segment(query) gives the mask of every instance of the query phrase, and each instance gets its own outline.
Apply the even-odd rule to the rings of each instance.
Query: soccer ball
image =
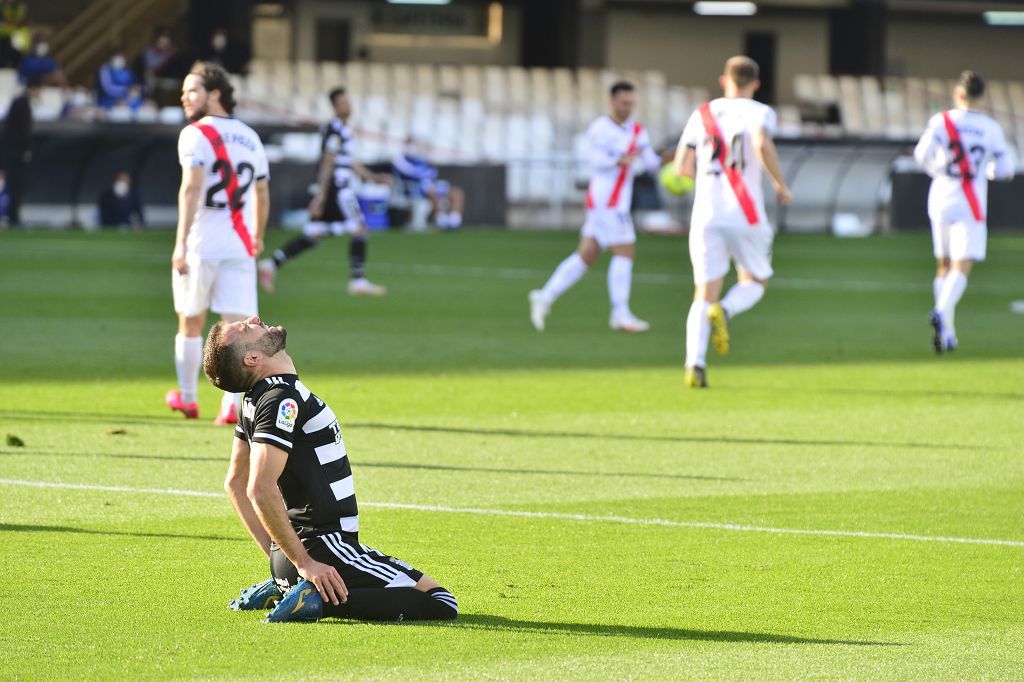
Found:
[[[659,182],[669,193],[678,196],[684,195],[692,191],[694,187],[694,179],[689,177],[676,175],[673,163],[667,163],[661,169],[659,176]]]

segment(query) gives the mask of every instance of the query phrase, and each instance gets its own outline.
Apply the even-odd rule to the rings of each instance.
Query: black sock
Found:
[[[277,267],[281,267],[289,260],[294,258],[303,252],[316,246],[319,242],[315,238],[303,235],[295,238],[290,241],[274,253],[273,260]]]
[[[349,590],[348,602],[335,606],[328,602],[324,603],[324,617],[352,618],[371,621],[386,621],[395,622],[407,620],[450,620],[456,618],[458,612],[457,603],[452,595],[442,588],[436,588],[426,593],[412,587],[405,588],[362,588]]]
[[[365,265],[367,253],[367,242],[365,236],[354,236],[350,239],[349,246],[349,254],[351,277],[353,279],[360,279],[365,278]]]

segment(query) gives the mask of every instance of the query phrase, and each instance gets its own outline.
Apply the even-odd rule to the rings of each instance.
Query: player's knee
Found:
[[[430,619],[439,620],[453,620],[457,618],[459,612],[458,599],[443,587],[439,587],[429,590],[426,594],[428,603],[427,614]]]

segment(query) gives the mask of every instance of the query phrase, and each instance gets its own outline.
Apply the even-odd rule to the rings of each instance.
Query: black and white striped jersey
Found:
[[[335,117],[324,126],[322,133],[322,142],[321,149],[322,153],[335,153],[335,159],[332,177],[334,189],[342,189],[349,185],[355,176],[352,167],[355,157],[356,140],[352,131],[340,118]]]
[[[292,524],[300,538],[312,538],[326,533],[339,532],[354,539],[358,538],[358,513],[351,468],[338,422],[332,410],[292,373],[263,378],[246,394],[236,430],[236,436],[250,443],[262,443],[274,446],[288,453],[288,459],[278,482]]]

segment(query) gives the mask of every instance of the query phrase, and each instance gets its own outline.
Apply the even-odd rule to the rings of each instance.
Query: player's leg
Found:
[[[311,221],[304,226],[303,234],[294,238],[273,253],[272,257],[261,259],[257,265],[260,286],[269,294],[274,291],[276,277],[278,270],[291,260],[297,257],[306,251],[317,246],[324,237],[330,234],[329,224],[321,221]]]
[[[256,266],[252,258],[242,258],[222,261],[219,265],[210,296],[210,309],[224,321],[229,323],[239,321],[258,314],[256,275]],[[218,414],[213,423],[218,425],[235,424],[238,420],[238,412],[245,394],[224,392]]]
[[[955,325],[955,310],[967,286],[968,279],[975,263],[984,260],[986,255],[987,230],[984,224],[972,221],[967,223],[958,223],[951,226],[949,234],[949,254],[951,266],[943,281],[936,306],[941,322],[941,348],[946,351],[955,349],[958,344]]]
[[[386,287],[375,284],[368,280],[366,276],[366,264],[368,249],[368,230],[354,190],[349,186],[338,191],[337,200],[343,219],[343,230],[350,235],[349,248],[350,279],[348,286],[349,295],[366,296],[384,296],[387,292]]]
[[[685,382],[690,387],[706,387],[706,355],[712,327],[708,313],[712,305],[718,302],[729,263],[728,250],[721,230],[709,228],[690,229],[689,246],[695,286],[694,298],[687,317],[686,331]]]
[[[754,228],[745,227],[724,232],[729,253],[736,264],[738,278],[736,284],[732,286],[718,304],[712,303],[708,312],[712,327],[711,341],[719,355],[728,353],[730,344],[728,320],[750,309],[763,298],[768,280],[774,273],[771,264],[771,247],[773,235],[770,228],[764,225]]]
[[[183,275],[172,271],[172,289],[175,309],[178,319],[178,327],[174,345],[174,359],[178,385],[178,389],[169,391],[165,397],[165,402],[171,409],[182,412],[186,418],[198,418],[197,398],[199,373],[202,361],[203,346],[202,333],[210,303],[210,298],[214,275],[213,266],[196,258],[187,258],[188,271]]]
[[[931,215],[930,219],[933,242],[933,251],[936,261],[936,275],[933,281],[933,308],[929,315],[929,322],[931,329],[932,344],[934,351],[938,354],[944,353],[944,333],[942,316],[939,310],[939,303],[951,265],[950,254],[950,229],[951,225],[942,220],[939,215]]]
[[[446,181],[438,181],[431,190],[438,199],[437,204],[440,211],[436,220],[439,226],[448,230],[454,230],[461,227],[464,202],[464,193],[461,187],[451,185]]]
[[[268,617],[268,622],[283,622],[291,620],[316,620],[323,617],[354,618],[364,620],[395,622],[405,620],[451,620],[458,615],[458,605],[454,596],[435,581],[407,564],[343,536],[339,532],[322,536],[306,543],[310,556],[316,560],[334,566],[341,576],[349,592],[347,601],[336,606],[322,600],[313,586],[300,578],[297,571],[278,548],[271,552],[271,568],[276,583],[289,592]]]
[[[635,259],[635,242],[615,244],[609,247],[612,255],[609,263],[608,276],[608,288],[611,307],[610,327],[614,330],[619,330],[635,333],[647,331],[650,327],[649,323],[636,317],[632,312],[629,306],[633,266]]]
[[[531,322],[537,331],[544,331],[545,321],[553,303],[584,275],[600,254],[601,249],[595,236],[589,232],[585,224],[577,249],[557,266],[543,288],[529,292],[530,314]],[[586,224],[590,224],[590,218]]]

